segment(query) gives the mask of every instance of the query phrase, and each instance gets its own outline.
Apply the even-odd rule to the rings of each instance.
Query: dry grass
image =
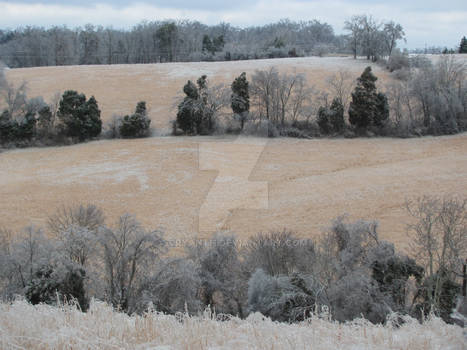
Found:
[[[428,137],[416,139],[319,139],[315,140],[242,138],[238,139],[205,137],[171,137],[128,140],[99,141],[67,147],[37,148],[8,151],[0,154],[0,226],[19,229],[30,223],[44,225],[47,217],[59,207],[68,204],[91,203],[103,208],[110,222],[125,212],[134,213],[145,225],[165,228],[167,238],[178,239],[207,236],[210,232],[203,232],[204,223],[199,221],[200,215],[216,217],[215,228],[234,231],[242,239],[260,231],[287,228],[307,237],[317,235],[336,216],[347,213],[353,218],[373,218],[379,220],[382,237],[398,244],[400,248],[405,248],[406,239],[405,228],[408,218],[403,208],[404,200],[423,194],[467,194],[467,134],[445,137]],[[264,194],[254,189],[266,187],[267,203],[261,202]],[[226,203],[234,203],[234,207],[226,208]],[[241,192],[246,185],[251,191]]]
[[[225,322],[216,321],[209,312],[199,317],[189,317],[182,314],[178,317],[152,313],[142,316],[130,316],[112,311],[111,307],[99,302],[93,302],[88,313],[84,314],[70,307],[56,308],[46,305],[32,306],[24,302],[16,302],[12,304],[0,304],[0,347],[5,350],[16,349],[149,349],[157,350],[180,349],[194,350],[199,349],[321,349],[371,349],[375,350],[404,349],[416,350],[440,349],[447,350],[464,349],[464,339],[462,327],[447,325],[438,318],[429,319],[422,325],[415,320],[407,318],[406,323],[399,328],[387,326],[372,325],[362,319],[344,325],[315,317],[303,323],[291,325],[272,322],[258,314],[251,315],[245,320],[234,318]]]

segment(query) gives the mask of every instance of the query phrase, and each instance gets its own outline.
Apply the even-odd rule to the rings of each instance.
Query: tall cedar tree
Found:
[[[375,83],[378,78],[372,74],[371,67],[367,67],[357,81],[357,85],[352,95],[352,100],[349,107],[349,122],[357,127],[361,129],[366,129],[371,126],[382,127],[389,116],[389,109],[387,99],[385,95],[377,92]]]
[[[102,122],[100,118],[100,111],[98,108],[97,102],[93,95],[87,102],[85,94],[79,94],[75,91],[70,90],[65,91],[59,104],[58,117],[63,124],[65,136],[77,137],[81,141],[97,136],[101,133],[102,127]]]
[[[463,38],[461,40],[459,49],[459,53],[467,53],[467,39],[464,35]]]
[[[243,130],[244,123],[250,107],[249,94],[249,84],[244,71],[241,75],[234,80],[231,86],[232,91],[231,100],[231,107],[234,113],[240,116],[241,128]]]

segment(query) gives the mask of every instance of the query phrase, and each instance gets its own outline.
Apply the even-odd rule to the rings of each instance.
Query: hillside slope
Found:
[[[281,71],[303,73],[307,76],[309,84],[320,89],[324,88],[326,78],[340,70],[347,70],[355,77],[359,76],[366,66],[372,64],[365,60],[354,60],[349,57],[306,57],[298,58],[221,62],[201,62],[179,63],[127,65],[71,66],[12,69],[7,71],[7,78],[17,84],[26,81],[28,85],[28,97],[42,96],[48,101],[58,92],[62,93],[68,89],[77,90],[96,97],[104,120],[109,120],[114,114],[123,115],[133,111],[138,101],[145,100],[150,110],[149,115],[152,120],[152,125],[159,129],[169,130],[169,122],[175,118],[176,112],[173,108],[177,96],[182,94],[182,88],[188,79],[196,81],[201,75],[206,74],[212,84],[224,83],[229,87],[234,78],[245,71],[250,78],[256,69],[268,69],[274,66]],[[378,66],[373,64],[376,75],[380,77],[380,81],[388,78],[388,73]]]
[[[44,225],[47,217],[62,205],[93,203],[103,208],[109,222],[125,212],[133,213],[146,225],[165,228],[167,238],[180,240],[207,236],[215,230],[231,230],[244,238],[260,231],[290,229],[302,236],[316,236],[337,216],[348,212],[352,219],[370,218],[379,220],[381,236],[404,247],[407,242],[405,228],[408,218],[403,206],[406,199],[421,195],[467,194],[467,133],[454,136],[411,139],[318,139],[314,140],[211,137],[169,137],[129,140],[99,141],[65,147],[39,148],[8,151],[0,154],[0,226],[18,229],[30,223]]]

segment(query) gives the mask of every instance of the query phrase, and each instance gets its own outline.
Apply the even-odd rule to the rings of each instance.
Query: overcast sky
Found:
[[[206,0],[163,0],[155,1],[141,0],[137,1],[127,0],[100,0],[96,1],[82,0],[59,1],[55,0],[20,0],[8,1],[0,0],[0,29],[31,25],[49,26],[66,24],[69,28],[89,23],[120,28],[128,28],[144,20],[185,19],[197,20],[206,24],[217,24],[224,21],[236,26],[262,25],[286,18],[293,20],[310,20],[314,19],[331,24],[337,34],[343,33],[343,22],[355,14],[370,14],[379,20],[394,20],[404,27],[408,42],[400,46],[411,48],[422,48],[426,45],[454,47],[458,45],[462,36],[467,35],[467,0],[391,0],[353,0],[349,1],[339,0],[235,0],[226,1]]]

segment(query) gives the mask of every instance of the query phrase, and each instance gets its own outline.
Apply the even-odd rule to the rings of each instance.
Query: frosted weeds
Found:
[[[114,312],[108,305],[92,300],[89,312],[84,314],[70,307],[56,308],[44,305],[32,306],[23,301],[17,301],[12,304],[0,304],[0,347],[5,350],[21,348],[30,349],[149,349],[155,350],[178,349],[319,349],[355,349],[443,349],[451,350],[464,349],[464,340],[461,327],[448,325],[438,318],[429,319],[422,325],[415,320],[407,318],[406,323],[399,328],[370,324],[362,319],[346,324],[340,324],[316,317],[301,323],[292,325],[274,322],[258,314],[252,314],[245,321],[234,317],[227,321],[219,322],[209,311],[198,317],[189,317],[185,315],[172,316],[151,312],[143,316],[130,316]]]

